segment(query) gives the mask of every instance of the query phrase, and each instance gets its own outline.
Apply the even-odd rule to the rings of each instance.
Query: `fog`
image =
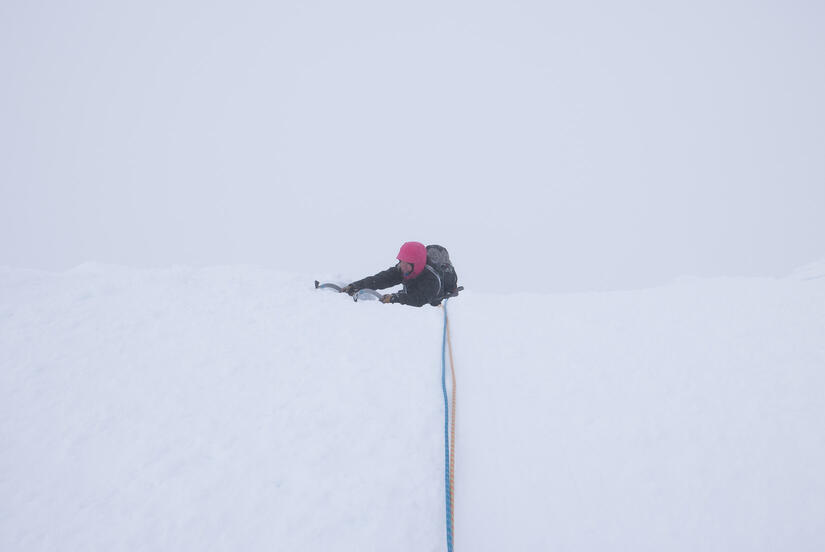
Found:
[[[4,2],[0,9],[0,265],[63,270],[88,261],[138,266],[251,264],[309,274],[337,274],[354,280],[392,265],[400,243],[411,240],[447,246],[465,287],[488,291],[585,291],[655,286],[682,276],[778,276],[825,256],[825,6],[817,2],[297,2]]]

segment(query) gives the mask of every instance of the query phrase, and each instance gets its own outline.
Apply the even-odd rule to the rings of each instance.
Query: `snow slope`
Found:
[[[61,274],[0,268],[0,550],[183,550],[444,551],[443,405],[440,384],[441,310],[351,301],[348,297],[312,289],[312,279],[249,267],[143,270],[89,264]],[[643,291],[560,295],[483,295],[468,291],[450,304],[457,375],[456,551],[567,550],[825,550],[825,265],[820,262],[783,279],[689,279]]]

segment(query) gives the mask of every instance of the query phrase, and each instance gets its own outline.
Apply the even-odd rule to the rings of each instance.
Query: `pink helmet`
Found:
[[[409,263],[413,265],[413,271],[410,275],[403,277],[406,279],[411,279],[416,277],[426,268],[427,254],[426,246],[418,242],[407,242],[402,245],[398,254],[397,259],[404,262]]]

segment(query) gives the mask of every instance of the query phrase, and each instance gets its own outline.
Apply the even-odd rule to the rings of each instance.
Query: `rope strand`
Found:
[[[444,313],[444,322],[442,348],[442,386],[444,402],[445,422],[445,492],[446,514],[446,532],[448,552],[453,552],[454,498],[454,466],[455,444],[455,377],[451,341],[449,335],[449,328],[447,312],[447,298],[442,305]],[[449,409],[446,385],[446,350],[448,343],[450,354],[452,402],[452,414]],[[451,427],[449,421],[452,420]]]
[[[456,415],[456,382],[450,332],[449,319],[447,322],[447,339],[451,371],[452,393],[452,405],[450,419],[451,430],[450,451],[450,497],[451,503],[450,507],[451,517],[450,523],[454,534],[455,529],[454,518],[455,508],[454,504],[455,498],[455,493],[454,476],[455,470],[454,466],[455,456],[455,437]]]

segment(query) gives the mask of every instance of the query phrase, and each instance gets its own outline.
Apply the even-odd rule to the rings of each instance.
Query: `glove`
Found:
[[[386,294],[381,297],[381,302],[386,304],[391,303],[397,303],[398,299],[396,294]]]
[[[342,288],[342,292],[347,294],[351,296],[357,293],[358,289],[351,284],[350,284]]]

